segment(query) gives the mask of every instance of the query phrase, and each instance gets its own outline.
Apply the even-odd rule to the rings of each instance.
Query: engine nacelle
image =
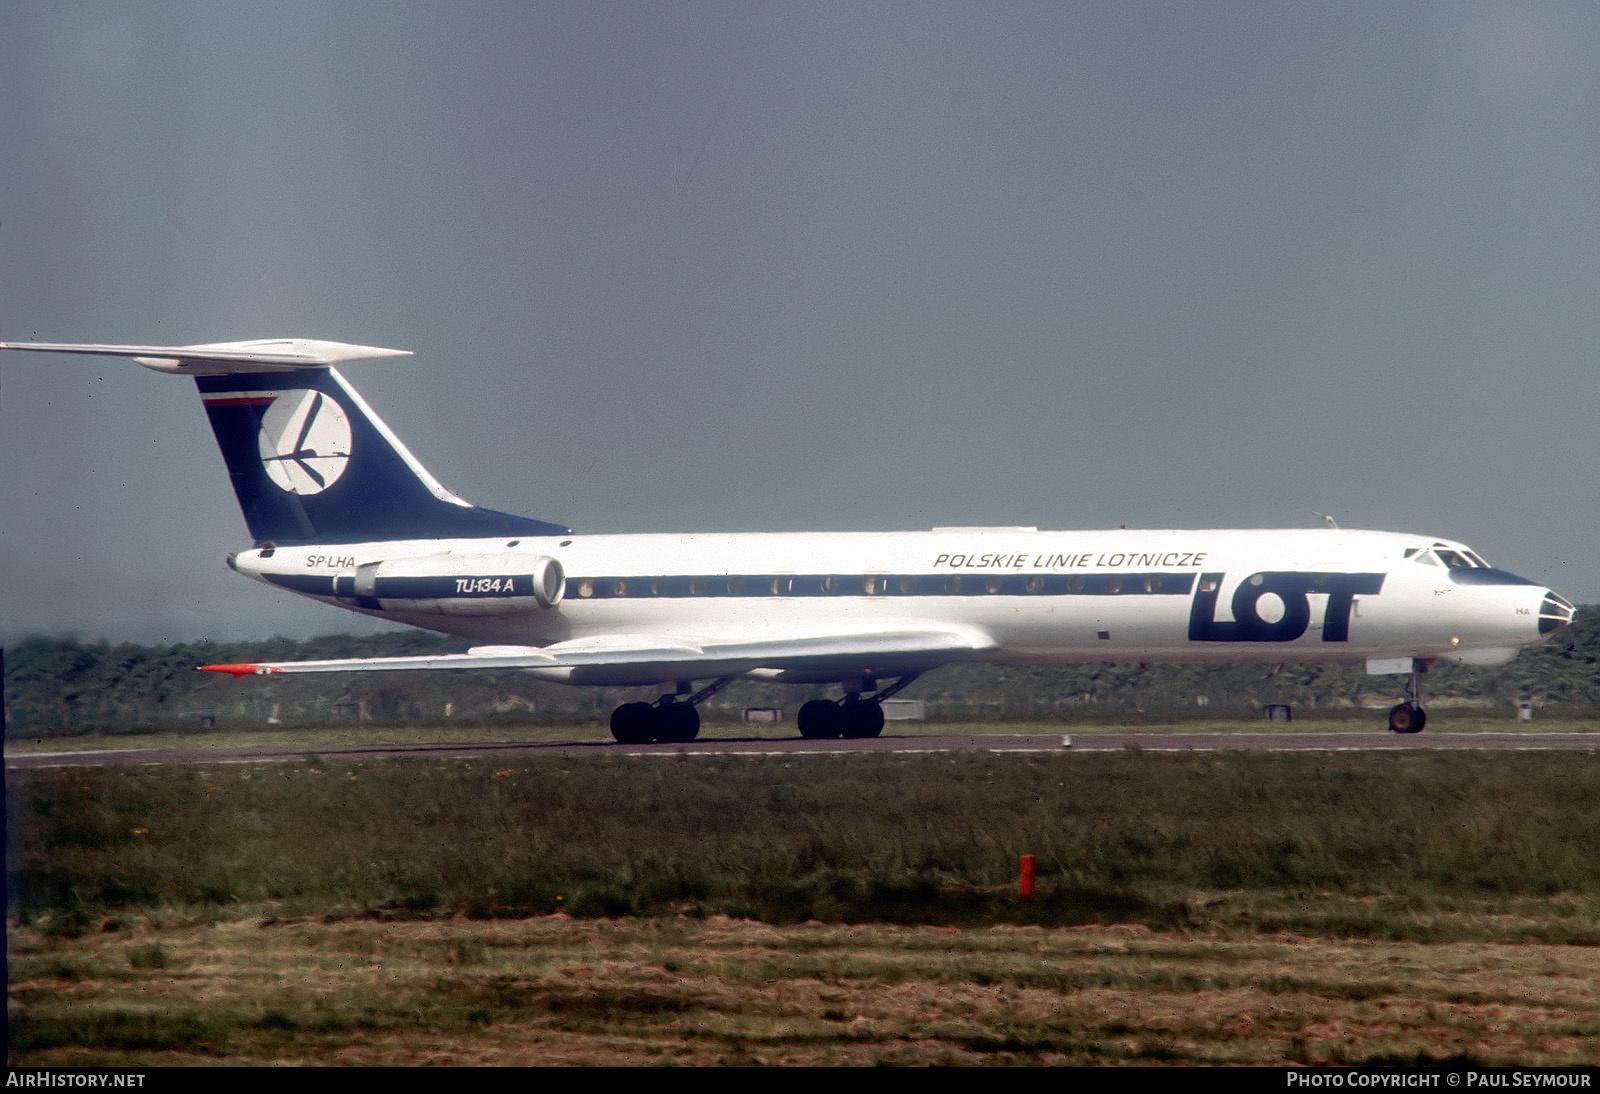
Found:
[[[368,563],[338,575],[334,582],[335,596],[362,608],[453,615],[495,615],[554,608],[564,595],[565,573],[558,560],[545,556],[493,555],[476,556],[443,554]]]

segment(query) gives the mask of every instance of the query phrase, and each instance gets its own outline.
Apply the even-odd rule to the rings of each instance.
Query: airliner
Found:
[[[1462,543],[1428,536],[1342,529],[1041,531],[1031,527],[950,527],[914,532],[770,534],[579,534],[564,526],[474,506],[440,485],[335,368],[355,360],[410,356],[402,351],[307,339],[276,339],[174,347],[0,342],[1,349],[128,357],[157,372],[194,378],[254,544],[226,558],[237,573],[332,606],[464,638],[476,644],[459,654],[200,666],[235,675],[394,670],[517,669],[571,685],[658,687],[658,700],[623,703],[611,714],[611,734],[621,743],[690,741],[700,732],[698,705],[739,677],[839,687],[841,698],[807,701],[796,716],[806,738],[873,737],[885,726],[882,703],[928,671],[957,662],[1322,662],[1364,664],[1369,673],[1400,675],[1405,698],[1389,712],[1388,729],[1404,734],[1424,729],[1419,677],[1433,660],[1496,666],[1569,625],[1575,608],[1552,590],[1491,565]]]

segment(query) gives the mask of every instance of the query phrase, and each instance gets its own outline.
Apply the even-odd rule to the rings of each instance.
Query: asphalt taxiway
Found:
[[[965,734],[898,736],[845,740],[707,738],[688,743],[623,745],[611,741],[450,743],[331,745],[257,745],[244,747],[127,749],[6,753],[5,766],[9,770],[55,767],[156,765],[285,761],[314,755],[325,759],[436,758],[601,755],[673,756],[682,755],[802,755],[863,753],[992,752],[1048,753],[1124,751],[1179,752],[1232,750],[1300,752],[1323,751],[1463,751],[1600,750],[1600,733],[1429,733],[1407,736],[1376,731],[1369,733],[1126,733],[991,735]]]

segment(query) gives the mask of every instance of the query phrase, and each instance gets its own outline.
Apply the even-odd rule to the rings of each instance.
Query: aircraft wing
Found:
[[[973,657],[994,646],[993,638],[973,627],[929,627],[806,636],[719,638],[648,635],[608,635],[575,640],[541,648],[528,646],[482,646],[460,654],[204,665],[201,669],[241,676],[260,674],[375,671],[523,669],[545,678],[568,683],[620,686],[653,684],[680,679],[737,675],[758,670],[853,673],[870,671],[890,674],[917,671]]]

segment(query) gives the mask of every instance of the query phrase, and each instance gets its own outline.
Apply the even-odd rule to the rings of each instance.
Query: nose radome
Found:
[[[1563,629],[1571,623],[1575,610],[1572,604],[1552,591],[1547,589],[1540,607],[1538,627],[1541,636],[1547,636]]]

